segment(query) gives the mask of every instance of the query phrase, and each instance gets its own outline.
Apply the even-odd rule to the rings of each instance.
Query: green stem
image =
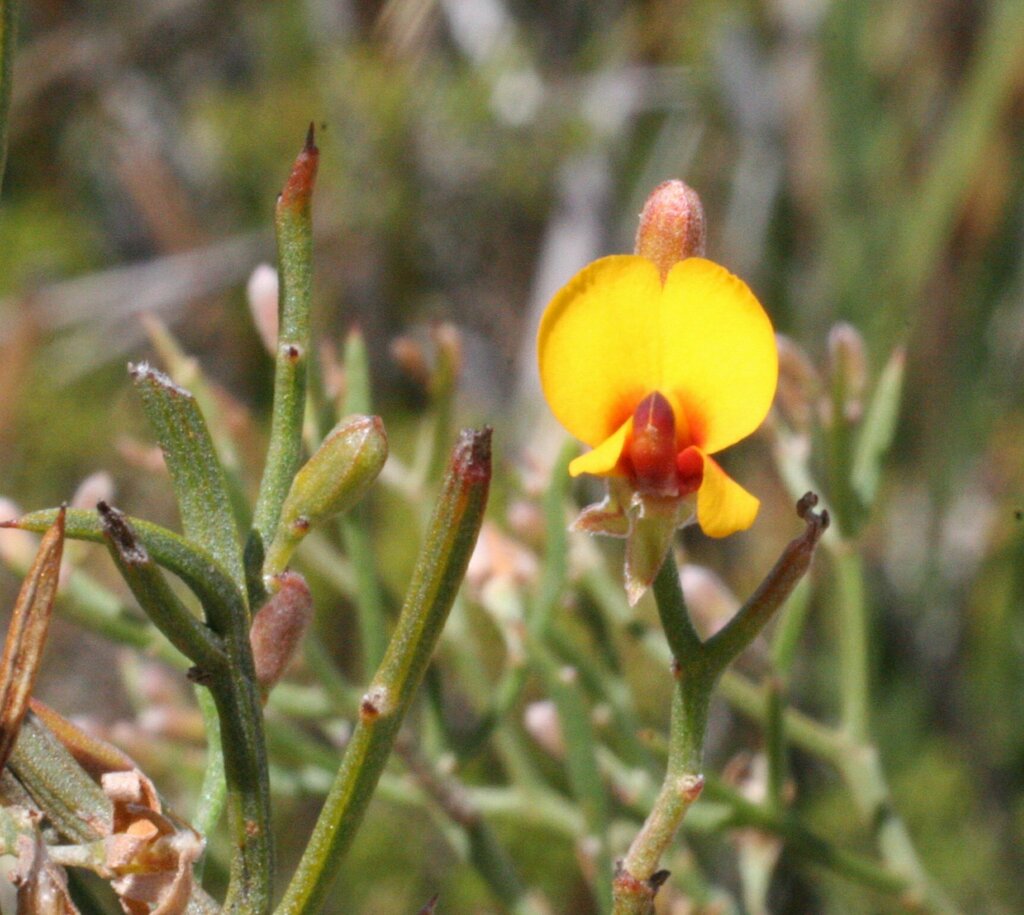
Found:
[[[673,658],[680,668],[684,669],[702,661],[702,641],[693,626],[685,603],[675,559],[670,550],[653,583],[653,589],[659,614]]]
[[[599,913],[609,912],[611,905],[608,877],[612,871],[607,836],[609,821],[608,801],[597,759],[596,743],[588,707],[577,681],[579,676],[573,668],[559,667],[545,645],[537,640],[531,640],[530,655],[544,682],[546,692],[555,703],[564,738],[567,774],[572,794],[583,813],[589,840],[594,846],[595,872],[592,879]]]
[[[710,698],[716,677],[705,661],[705,650],[692,624],[684,600],[674,557],[670,553],[658,573],[653,588],[660,617],[674,657],[673,672],[677,680],[672,703],[667,770],[662,785],[651,811],[617,870],[613,883],[613,915],[647,915],[652,912],[655,894],[669,874],[658,869],[660,860],[670,845],[688,809],[701,793],[704,780],[700,771]]]
[[[841,691],[841,719],[843,728],[855,743],[864,743],[868,741],[869,721],[869,663],[867,609],[864,591],[862,559],[852,545],[845,543],[834,551],[834,563],[838,602],[840,687]]]
[[[765,727],[765,752],[767,760],[767,803],[771,810],[779,812],[785,808],[786,756],[787,747],[784,718],[785,705],[783,696],[784,688],[783,683],[776,675],[766,681],[767,717]]]
[[[229,884],[223,911],[259,915],[269,911],[273,862],[268,780],[262,724],[262,703],[256,683],[249,638],[249,614],[241,590],[230,583],[218,589],[200,581],[200,597],[209,622],[209,630],[178,601],[122,513],[101,503],[99,508],[105,536],[119,568],[143,608],[180,650],[197,662],[197,676],[211,690],[220,722],[229,822],[233,843]]]
[[[497,898],[511,911],[523,915],[538,915],[536,908],[530,903],[516,870],[515,864],[475,805],[467,789],[452,776],[440,773],[416,748],[411,741],[399,739],[396,744],[396,751],[402,758],[419,787],[436,802],[451,823],[463,833],[468,850],[469,860]]]
[[[877,749],[872,745],[853,746],[837,763],[860,811],[862,818],[871,828],[883,858],[889,867],[906,882],[908,895],[913,895],[922,911],[950,915],[959,911],[931,880],[921,862],[905,824],[895,809]]]
[[[307,363],[309,358],[313,260],[311,202],[319,155],[311,124],[305,145],[296,160],[275,209],[275,223],[280,281],[279,326],[270,440],[253,518],[253,527],[246,548],[246,572],[254,611],[264,595],[262,576],[263,554],[275,536],[282,505],[288,493],[301,459],[303,421],[305,416]]]
[[[491,472],[490,430],[463,432],[453,454],[404,605],[385,656],[362,701],[359,720],[309,842],[276,915],[295,915],[319,911],[336,876],[338,865],[351,844],[389,756],[399,728],[425,672],[465,572],[477,536],[487,498]]]
[[[220,639],[191,612],[176,595],[145,548],[139,541],[123,513],[101,501],[97,506],[109,551],[122,576],[145,613],[170,642],[196,665],[205,670],[219,669],[226,663],[226,656]]]
[[[647,915],[653,911],[654,895],[669,874],[658,869],[661,858],[671,844],[688,809],[699,796],[704,785],[704,776],[700,773],[710,697],[715,679],[705,668],[692,664],[679,667],[673,699],[669,743],[669,758],[665,778],[651,811],[620,865],[613,884],[614,915]]]
[[[735,827],[753,827],[779,836],[785,840],[790,850],[803,859],[826,868],[858,884],[889,895],[900,895],[908,890],[907,878],[860,855],[842,850],[808,830],[791,817],[779,814],[754,803],[742,796],[739,792],[719,781],[709,779],[705,792],[707,799],[728,804],[732,811],[730,824]]]
[[[217,824],[224,809],[226,800],[226,785],[220,723],[213,698],[207,689],[197,686],[195,689],[196,697],[203,719],[207,745],[207,760],[195,814],[191,822],[203,836],[209,836]],[[205,858],[197,862],[197,871],[205,862]]]
[[[366,504],[362,502],[341,518],[339,523],[345,552],[351,561],[355,582],[360,638],[365,672],[374,670],[384,656],[388,642],[387,619],[384,610],[384,600],[376,568],[376,560],[369,531],[369,514]]]
[[[368,674],[377,668],[386,651],[388,638],[388,622],[385,610],[385,599],[378,573],[371,535],[370,508],[364,500],[339,519],[339,526],[345,553],[351,560],[355,582],[356,599],[364,673]],[[370,415],[373,409],[368,358],[364,339],[359,329],[352,329],[346,338],[344,350],[344,361],[346,390],[340,418],[354,414]]]
[[[5,170],[10,129],[10,112],[12,92],[14,60],[17,36],[18,3],[14,0],[0,0],[0,189],[2,185]]]

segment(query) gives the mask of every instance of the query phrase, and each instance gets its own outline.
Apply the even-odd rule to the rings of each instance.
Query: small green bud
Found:
[[[297,473],[282,507],[280,519],[274,539],[267,552],[263,573],[268,580],[282,571],[299,543],[311,527],[348,510],[360,501],[381,470],[387,457],[387,437],[380,417],[356,415],[344,419],[329,433],[315,453]]]

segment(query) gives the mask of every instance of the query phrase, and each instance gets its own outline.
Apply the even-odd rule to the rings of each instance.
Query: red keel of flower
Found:
[[[696,447],[690,446],[678,454],[676,458],[676,464],[679,480],[679,494],[683,496],[697,491],[703,482],[704,468],[704,457]]]
[[[655,391],[643,399],[634,411],[632,431],[623,455],[630,479],[636,491],[642,494],[669,497],[685,496],[699,489],[703,478],[704,464],[703,457],[697,448],[690,446],[677,453],[675,416],[670,403],[660,392]]]
[[[670,404],[662,394],[654,392],[643,399],[634,411],[632,433],[624,451],[630,477],[637,491],[645,494],[675,496],[678,490],[678,477],[676,465],[675,418]]]

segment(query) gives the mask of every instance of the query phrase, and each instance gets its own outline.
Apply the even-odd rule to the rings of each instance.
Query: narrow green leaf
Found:
[[[248,529],[251,521],[252,508],[242,476],[242,463],[234,440],[233,423],[228,420],[227,413],[215,385],[209,380],[198,360],[187,353],[164,322],[154,315],[142,315],[142,321],[154,350],[173,381],[193,394],[198,408],[205,420],[216,454],[225,474],[228,491],[237,525],[242,530]]]
[[[385,656],[361,703],[360,718],[306,849],[276,915],[311,915],[319,910],[337,873],[337,866],[353,840],[389,756],[399,728],[422,679],[463,578],[482,522],[491,476],[490,430],[463,432],[453,453],[396,628]]]
[[[175,647],[200,668],[209,671],[222,667],[227,661],[221,640],[191,612],[173,591],[126,519],[123,513],[101,501],[97,507],[109,551],[123,577],[145,613]]]
[[[782,605],[808,570],[818,543],[830,523],[829,513],[813,511],[819,500],[813,493],[807,493],[797,504],[797,513],[805,524],[805,531],[787,545],[779,559],[754,593],[725,626],[704,642],[700,650],[703,666],[716,677],[755,639]]]
[[[307,366],[309,354],[313,264],[311,200],[316,176],[319,155],[311,125],[305,144],[298,156],[276,206],[275,217],[280,282],[279,327],[276,355],[274,395],[270,440],[246,553],[250,593],[261,596],[263,590],[261,579],[263,556],[276,531],[281,508],[301,460],[302,430],[306,404]]]
[[[204,549],[162,526],[129,516],[125,516],[139,541],[157,564],[178,576],[196,595],[207,614],[210,625],[220,636],[226,631],[232,613],[246,612],[242,593],[221,565]],[[70,539],[104,543],[104,535],[99,515],[92,511],[69,509],[66,514],[65,536]],[[30,513],[12,521],[0,522],[1,526],[43,533],[55,522],[57,510],[49,509]]]
[[[145,364],[129,366],[130,375],[141,395],[145,412],[163,452],[172,480],[186,537],[207,550],[228,572],[239,587],[245,585],[242,557],[224,470],[218,459],[207,425],[193,395],[172,381],[169,377]]]
[[[872,399],[855,446],[851,475],[851,483],[865,507],[871,507],[876,497],[883,458],[891,444],[897,427],[905,369],[905,351],[899,346],[893,353],[878,379]]]
[[[339,519],[339,526],[345,553],[351,559],[355,578],[360,640],[364,669],[368,674],[377,668],[386,651],[388,638],[385,603],[372,544],[369,506],[365,499]],[[364,336],[358,328],[353,328],[346,337],[344,351],[345,393],[340,416],[372,413],[372,392],[370,380],[368,355]]]
[[[64,839],[77,843],[91,842],[109,833],[112,816],[111,804],[100,788],[78,764],[60,742],[32,713],[24,721],[9,762],[10,769]]]

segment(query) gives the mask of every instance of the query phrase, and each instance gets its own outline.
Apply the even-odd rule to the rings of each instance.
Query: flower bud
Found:
[[[115,491],[114,481],[107,471],[97,471],[84,479],[77,488],[71,500],[71,507],[89,510],[94,510],[99,502],[112,502]]]
[[[779,371],[776,401],[790,425],[796,430],[807,430],[810,426],[813,416],[813,407],[817,402],[821,392],[821,381],[817,371],[806,352],[793,339],[778,333],[776,339],[779,357]]]
[[[279,281],[277,270],[268,264],[260,264],[253,271],[247,283],[246,291],[251,317],[265,348],[272,356],[276,355],[278,333]]]
[[[536,742],[547,752],[556,759],[564,758],[566,751],[565,739],[557,708],[552,700],[540,700],[528,704],[524,711],[523,724],[525,729]]]
[[[389,345],[389,352],[392,359],[410,379],[426,388],[430,382],[431,373],[423,347],[417,340],[410,336],[400,336],[393,339]]]
[[[462,364],[462,337],[457,327],[449,322],[442,322],[431,326],[430,337],[436,349],[434,370],[431,382],[431,389],[434,394],[443,393],[451,389],[460,373]]]
[[[309,588],[303,577],[297,573],[288,571],[276,576],[270,584],[274,592],[254,617],[250,631],[250,639],[257,681],[263,690],[268,691],[278,682],[300,642],[312,618],[313,603]]]
[[[283,570],[295,548],[312,526],[348,510],[360,501],[383,467],[387,454],[387,437],[380,417],[356,415],[344,419],[329,433],[315,453],[297,473],[282,507],[278,528],[264,562],[264,576],[269,577]]]
[[[829,365],[831,381],[842,408],[844,418],[850,422],[856,422],[860,417],[863,409],[862,398],[867,383],[867,362],[865,342],[860,332],[852,325],[846,322],[840,322],[833,326],[828,334]]]
[[[27,531],[12,529],[0,529],[0,561],[22,575],[31,565],[37,549],[36,538]],[[22,513],[18,505],[7,499],[0,496],[0,522],[17,519]]]
[[[634,252],[653,261],[658,268],[663,281],[674,264],[689,257],[704,257],[706,242],[706,223],[703,207],[697,193],[682,181],[670,180],[661,184],[650,194],[641,212]]]

